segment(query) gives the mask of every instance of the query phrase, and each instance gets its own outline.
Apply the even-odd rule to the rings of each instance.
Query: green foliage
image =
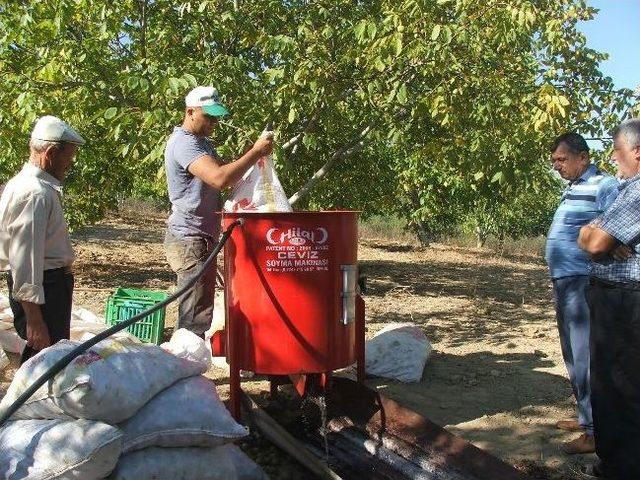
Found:
[[[538,182],[529,185],[518,192],[514,192],[507,198],[499,198],[494,201],[490,201],[485,198],[478,198],[465,218],[462,229],[467,233],[473,233],[476,237],[478,246],[483,246],[490,234],[497,237],[502,241],[507,237],[516,240],[521,238],[534,237],[546,235],[558,204],[561,193],[565,185],[560,179],[548,172],[540,172],[541,177]]]
[[[610,129],[629,105],[630,91],[615,92],[611,80],[603,76],[597,65],[605,56],[586,47],[584,36],[576,28],[577,21],[591,18],[595,12],[584,0],[485,0],[391,0],[322,2],[263,0],[229,2],[220,0],[95,2],[87,0],[44,0],[37,2],[14,2],[0,9],[0,70],[4,79],[0,97],[1,181],[14,173],[25,159],[29,131],[35,118],[48,112],[65,118],[88,138],[68,186],[67,209],[75,225],[95,220],[115,205],[117,196],[139,195],[166,197],[162,157],[166,137],[181,120],[184,94],[197,83],[217,85],[233,115],[234,128],[220,126],[215,135],[220,153],[230,159],[242,153],[268,121],[273,121],[282,140],[298,139],[276,152],[279,172],[287,192],[294,192],[324,165],[329,172],[301,203],[308,208],[362,208],[366,215],[378,212],[397,213],[425,237],[448,230],[480,205],[501,205],[538,183],[549,139],[567,128],[594,135]]]

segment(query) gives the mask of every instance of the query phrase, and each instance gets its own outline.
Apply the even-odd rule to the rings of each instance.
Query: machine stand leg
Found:
[[[230,384],[230,412],[233,417],[236,421],[241,421],[241,396],[240,373],[239,369],[230,369]]]
[[[365,303],[361,296],[357,294],[356,298],[355,341],[356,358],[357,364],[356,373],[357,383],[363,383],[365,379]]]

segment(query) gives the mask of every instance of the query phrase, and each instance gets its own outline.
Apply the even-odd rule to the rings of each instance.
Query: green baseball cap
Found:
[[[207,115],[217,117],[222,117],[229,114],[229,111],[220,103],[219,96],[217,89],[211,86],[199,86],[190,91],[185,98],[185,103],[187,107],[201,107],[202,109]]]

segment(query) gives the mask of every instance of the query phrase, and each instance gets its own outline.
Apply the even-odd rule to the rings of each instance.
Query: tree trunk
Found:
[[[422,247],[429,247],[430,243],[434,241],[434,236],[432,231],[423,222],[417,221],[411,223],[411,228],[416,235]]]
[[[482,248],[485,246],[488,235],[487,231],[480,226],[481,225],[476,225],[475,229],[476,241],[476,248]]]
[[[504,251],[505,243],[505,233],[502,231],[500,231],[498,235],[498,248],[501,253],[505,252]]]

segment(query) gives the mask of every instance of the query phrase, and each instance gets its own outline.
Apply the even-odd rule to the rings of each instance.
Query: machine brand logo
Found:
[[[311,230],[306,230],[299,227],[293,227],[286,230],[276,228],[272,228],[267,231],[266,238],[269,243],[273,245],[287,245],[285,244],[300,246],[309,243],[316,245],[322,245],[328,240],[328,231],[322,227],[317,227]]]

